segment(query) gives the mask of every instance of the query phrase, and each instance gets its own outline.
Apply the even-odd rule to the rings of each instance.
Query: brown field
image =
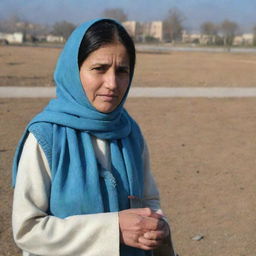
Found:
[[[256,230],[256,193],[255,184],[256,176],[255,167],[256,141],[255,137],[256,117],[256,98],[226,99],[164,99],[142,98],[140,99],[128,99],[127,108],[141,126],[150,147],[152,166],[162,197],[162,206],[172,225],[174,242],[176,249],[180,256],[256,256],[255,234]],[[135,77],[135,85],[146,86],[216,86],[220,83],[227,86],[249,86],[256,85],[256,56],[243,54],[173,53],[168,55],[144,54],[139,54],[138,63],[138,70]],[[11,228],[11,206],[12,190],[10,186],[10,176],[11,163],[15,146],[27,122],[48,103],[48,99],[0,99],[0,177],[0,256],[19,256],[19,251],[12,241]],[[59,51],[58,49],[5,47],[0,47],[0,85],[41,86],[51,82],[50,75]],[[203,239],[199,241],[191,240],[194,236],[199,234],[204,235]],[[208,60],[207,64],[200,64],[191,65],[192,61],[198,63],[203,60]],[[226,68],[226,74],[216,63],[222,63],[222,68]],[[160,70],[162,75],[156,76]],[[169,68],[172,74],[167,73]],[[234,64],[228,65],[229,61]],[[205,83],[200,82],[205,79]]]
[[[155,87],[220,87],[224,86],[233,87],[251,87],[256,86],[256,54],[240,53],[219,53],[173,52],[169,54],[138,53],[137,58],[137,66],[133,84],[134,86]],[[27,47],[14,47],[0,46],[0,86],[53,86],[53,72],[57,58],[61,49],[51,48]]]

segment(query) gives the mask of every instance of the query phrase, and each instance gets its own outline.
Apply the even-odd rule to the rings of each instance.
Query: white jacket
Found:
[[[14,194],[12,219],[14,239],[16,243],[23,251],[23,255],[30,256],[34,255],[55,256],[97,256],[101,255],[108,256],[119,256],[119,227],[118,212],[105,213],[81,215],[71,216],[64,219],[48,215],[47,211],[49,203],[48,199],[50,194],[51,182],[51,174],[47,159],[41,147],[38,143],[34,135],[30,133],[24,145],[19,164]],[[143,154],[144,167],[144,203],[143,207],[149,207],[157,211],[160,211],[159,193],[150,170],[149,157],[146,145]],[[93,144],[97,159],[104,167],[108,167],[110,158],[109,151],[109,146],[107,141],[92,137]],[[135,202],[131,200],[131,208],[136,207]]]

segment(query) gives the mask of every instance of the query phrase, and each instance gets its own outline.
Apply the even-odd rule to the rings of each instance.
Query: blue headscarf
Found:
[[[57,87],[57,98],[51,100],[44,110],[32,119],[28,125],[16,151],[13,167],[13,186],[15,183],[19,160],[23,145],[29,132],[33,133],[46,154],[52,173],[52,183],[50,213],[60,217],[65,217],[74,214],[94,213],[108,211],[118,211],[129,206],[128,195],[142,197],[143,185],[141,156],[143,145],[143,140],[139,128],[123,107],[129,88],[119,106],[110,113],[103,113],[96,110],[88,100],[81,84],[78,63],[79,48],[84,35],[89,28],[95,23],[102,20],[97,19],[82,24],[73,31],[66,44],[58,60],[54,75],[54,79]],[[97,161],[93,148],[90,134],[102,139],[107,139],[110,143],[112,170],[103,170]],[[101,187],[102,180],[99,176],[105,176],[105,181]],[[107,191],[108,198],[104,197],[103,189]]]
[[[128,196],[132,195],[141,198],[143,194],[143,165],[142,161],[143,139],[139,128],[123,107],[129,88],[119,106],[110,113],[102,113],[96,110],[90,103],[83,89],[80,79],[78,60],[79,47],[86,31],[95,23],[102,19],[96,19],[85,23],[76,28],[68,40],[58,60],[54,75],[55,82],[57,87],[56,91],[57,97],[51,100],[44,110],[32,119],[28,125],[18,145],[13,164],[13,187],[15,185],[19,161],[24,143],[29,132],[33,133],[46,155],[51,171],[52,179],[49,209],[49,214],[62,218],[73,215],[118,211],[130,208]],[[111,170],[104,169],[97,160],[95,154],[91,139],[91,135],[108,140],[110,146],[111,164]],[[133,255],[143,255],[139,249],[121,247],[122,255],[126,255],[128,251]]]

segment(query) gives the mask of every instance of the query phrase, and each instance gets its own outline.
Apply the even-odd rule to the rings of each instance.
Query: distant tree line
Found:
[[[76,26],[76,25],[70,22],[66,21],[60,21],[55,23],[51,26],[47,25],[34,24],[28,21],[17,16],[13,16],[6,20],[0,20],[0,32],[10,33],[19,32],[23,33],[25,40],[27,40],[31,41],[36,40],[39,36],[43,35],[52,34],[52,35],[61,36],[65,39],[67,39],[72,32]]]
[[[239,31],[239,27],[237,23],[228,20],[224,20],[221,24],[215,24],[211,22],[206,22],[201,25],[201,33],[207,35],[213,39],[215,40],[211,40],[212,44],[214,44],[218,45],[222,44],[226,46],[231,46],[233,45],[233,41],[235,37]],[[219,35],[221,34],[222,36]]]
[[[63,36],[66,40],[75,27],[75,24],[67,21],[61,21],[57,22],[51,26],[40,25],[38,24],[33,24],[25,19],[23,19],[17,16],[13,16],[8,19],[4,20],[0,20],[0,32],[22,32],[26,38],[35,38],[39,35],[46,34],[50,33],[57,36]],[[228,20],[226,20],[219,24],[215,24],[210,21],[204,22],[200,27],[200,33],[206,35],[213,39],[209,41],[210,44],[219,45],[231,46],[235,37],[239,32],[239,25],[235,22]],[[186,18],[180,10],[176,8],[170,8],[163,20],[164,41],[174,42],[182,40],[182,33],[185,28],[184,22]],[[128,17],[124,10],[120,8],[110,8],[112,9],[107,9],[102,12],[102,17],[111,18],[115,19],[121,22],[127,21]],[[252,32],[254,35],[254,44],[256,47],[256,25]],[[148,40],[153,40],[152,38],[148,38]]]

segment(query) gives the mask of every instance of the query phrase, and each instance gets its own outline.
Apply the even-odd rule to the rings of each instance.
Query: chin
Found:
[[[115,110],[117,106],[102,106],[97,108],[96,109],[100,112],[105,113],[109,113]]]

